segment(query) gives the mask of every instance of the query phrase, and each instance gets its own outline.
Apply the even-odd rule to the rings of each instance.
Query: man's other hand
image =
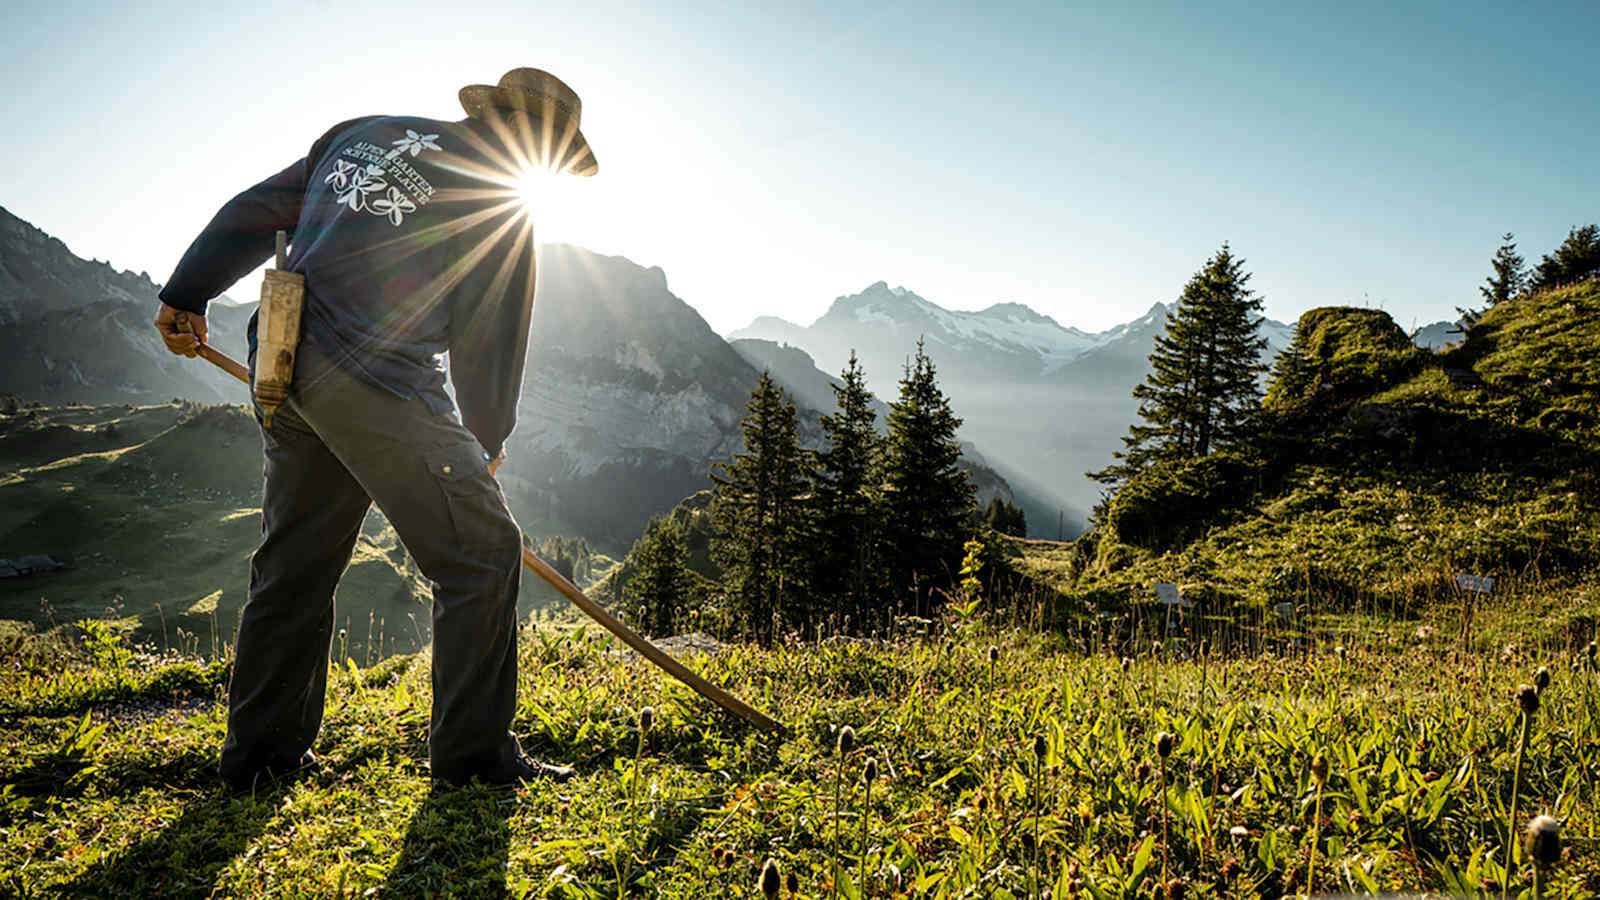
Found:
[[[506,460],[506,453],[503,448],[501,453],[496,457],[488,462],[488,469],[491,476],[495,476],[499,468]]]
[[[168,349],[171,353],[193,358],[197,355],[199,347],[207,339],[207,325],[205,316],[181,310],[162,304],[154,323]]]

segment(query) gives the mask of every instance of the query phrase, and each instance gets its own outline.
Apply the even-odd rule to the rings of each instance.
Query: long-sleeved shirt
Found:
[[[532,226],[518,195],[519,162],[530,156],[477,119],[451,122],[404,116],[373,116],[339,123],[314,143],[307,156],[228,201],[195,240],[160,293],[163,303],[204,315],[207,303],[272,256],[276,230],[293,233],[287,268],[305,275],[304,335],[354,376],[403,397],[420,396],[440,415],[452,411],[442,356],[447,353],[461,419],[491,456],[498,455],[515,422],[534,294],[535,262]],[[252,317],[248,335],[254,352],[256,320]]]

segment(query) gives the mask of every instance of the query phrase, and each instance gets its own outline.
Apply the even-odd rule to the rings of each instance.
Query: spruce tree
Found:
[[[1505,302],[1521,294],[1528,283],[1524,259],[1517,253],[1513,234],[1508,232],[1503,237],[1503,242],[1491,261],[1493,273],[1480,288],[1481,294],[1490,306]]]
[[[962,451],[955,433],[961,424],[938,386],[935,368],[919,339],[914,360],[905,369],[898,400],[890,405],[881,479],[884,494],[882,551],[890,602],[884,614],[907,610],[925,614],[936,589],[949,586],[961,562],[963,542],[970,536],[976,511],[975,490],[966,472],[957,465]]]
[[[1000,534],[1018,537],[1026,537],[1027,532],[1025,512],[1019,507],[996,495],[984,509],[984,521],[987,527]]]
[[[809,487],[810,457],[798,444],[796,406],[764,370],[747,406],[747,416],[740,424],[745,448],[729,462],[713,464],[714,495],[711,508],[713,560],[723,569],[723,587],[730,609],[744,628],[765,645],[770,645],[782,625],[807,625],[810,615],[804,582],[803,552],[807,531],[805,496]]]
[[[1534,290],[1545,290],[1600,276],[1600,226],[1592,224],[1587,226],[1570,228],[1568,236],[1555,251],[1542,257],[1532,277],[1530,287]]]
[[[822,416],[820,422],[827,446],[817,457],[814,494],[818,532],[814,547],[811,582],[814,594],[827,611],[860,622],[872,604],[876,565],[873,551],[876,532],[875,490],[872,481],[881,442],[875,429],[876,413],[854,350],[841,376],[841,384],[833,385],[837,407],[836,413]]]
[[[633,571],[624,591],[623,615],[634,627],[648,635],[671,635],[683,618],[690,600],[692,580],[685,564],[686,552],[682,530],[667,516],[656,516],[651,519],[643,535],[635,542],[628,558]]]
[[[1262,299],[1246,287],[1251,275],[1243,270],[1244,260],[1233,255],[1226,242],[1187,283],[1174,308],[1167,313],[1165,333],[1157,338],[1149,375],[1133,392],[1141,421],[1132,425],[1114,464],[1089,476],[1107,484],[1119,484],[1156,462],[1200,457],[1240,442],[1250,434],[1260,401],[1259,377],[1267,370],[1260,357],[1268,342],[1258,334]]]

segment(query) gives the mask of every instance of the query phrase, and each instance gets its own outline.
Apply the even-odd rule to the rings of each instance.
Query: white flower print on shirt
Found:
[[[393,225],[398,226],[402,223],[404,215],[415,211],[417,206],[396,187],[390,187],[386,196],[372,200],[368,205],[368,211],[375,215],[387,216]]]
[[[356,173],[359,167],[343,160],[335,160],[334,170],[325,177],[324,182],[333,187],[336,192],[341,192],[347,190],[351,176]]]
[[[356,163],[337,158],[332,169],[323,180],[334,190],[336,205],[387,219],[396,227],[400,226],[408,215],[427,203],[433,192],[432,186],[404,157],[418,157],[425,151],[442,151],[437,134],[422,134],[407,128],[404,137],[392,141],[388,150],[367,141],[358,141],[342,150],[342,155],[353,158]]]
[[[367,194],[382,190],[389,185],[379,176],[385,175],[385,170],[377,165],[369,164],[362,170],[351,173],[348,187],[336,195],[336,202],[342,206],[347,206],[354,212],[362,211],[365,206]]]
[[[437,151],[443,149],[435,142],[439,134],[422,134],[410,129],[406,129],[406,137],[391,141],[398,148],[390,153],[397,154],[408,151],[412,157],[416,157],[425,149]]]

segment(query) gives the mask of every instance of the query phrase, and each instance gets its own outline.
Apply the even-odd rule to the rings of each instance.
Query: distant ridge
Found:
[[[1144,377],[1156,336],[1164,331],[1168,305],[1157,302],[1135,320],[1096,333],[1066,326],[1020,302],[999,302],[978,311],[946,310],[906,288],[878,281],[855,294],[838,297],[824,314],[807,327],[766,315],[728,336],[732,341],[767,340],[803,349],[826,371],[837,372],[853,348],[861,360],[872,389],[891,397],[905,361],[921,338],[964,424],[962,436],[982,447],[989,461],[1014,483],[1038,486],[1018,494],[1033,503],[1024,507],[1035,533],[1055,536],[1058,515],[1065,519],[1067,534],[1077,533],[1101,488],[1084,477],[1085,472],[1105,466],[1137,413],[1130,391]],[[1268,359],[1291,340],[1292,326],[1265,318],[1261,333],[1269,341]]]
[[[664,271],[568,245],[551,244],[540,247],[539,284],[517,427],[506,444],[510,458],[499,475],[520,521],[532,533],[586,538],[596,548],[621,555],[653,516],[706,486],[710,464],[740,449],[739,423],[760,371],[711,329],[693,308],[670,291]],[[0,392],[33,402],[146,405],[178,398],[213,403],[247,401],[246,389],[205,362],[168,354],[152,325],[159,287],[145,274],[117,273],[107,265],[77,258],[64,244],[7,212],[0,211],[0,309],[15,317],[0,326]],[[208,311],[212,344],[242,360],[246,354],[244,329],[255,305],[215,302]],[[828,380],[802,355],[776,377],[798,396],[830,401],[814,389]],[[989,495],[1011,497],[1006,481],[988,472]],[[802,419],[813,443],[820,435],[813,415]]]

